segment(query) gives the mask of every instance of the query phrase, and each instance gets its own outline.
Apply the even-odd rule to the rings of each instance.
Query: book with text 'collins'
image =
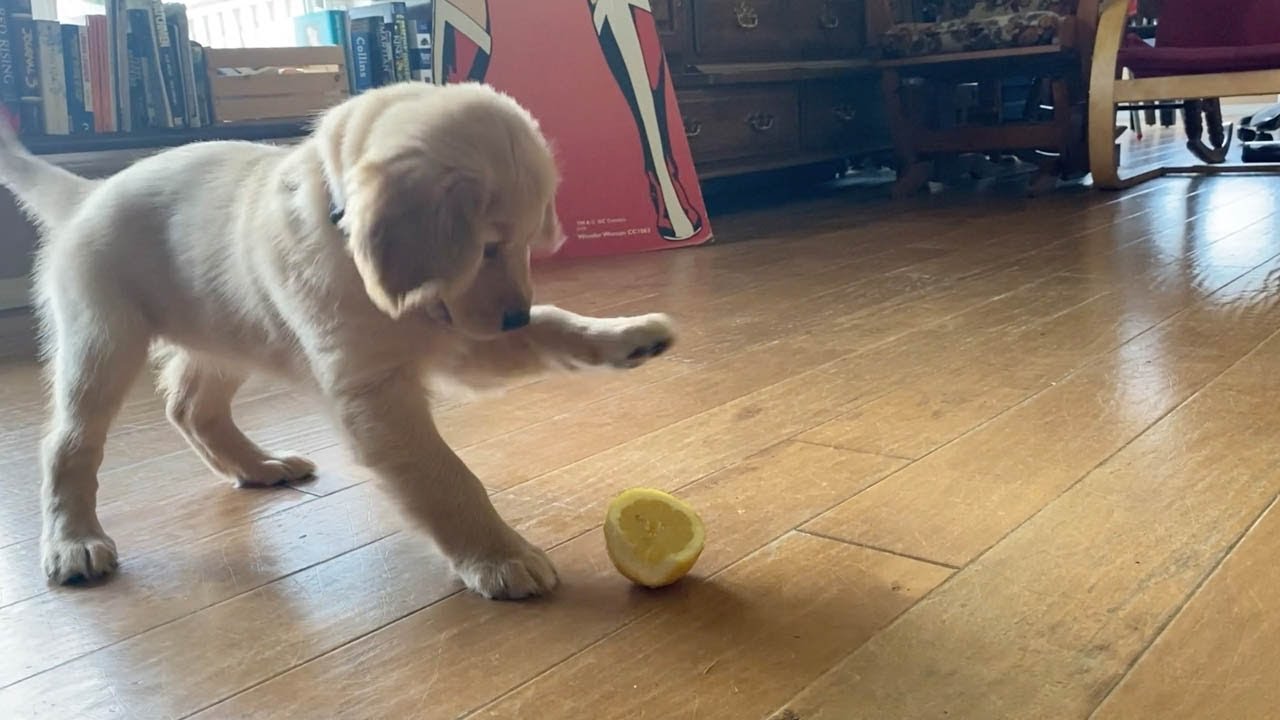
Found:
[[[381,85],[380,73],[382,46],[381,42],[382,24],[378,18],[358,18],[351,20],[350,28],[352,51],[352,61],[348,71],[352,76],[357,94]]]
[[[389,40],[390,54],[384,57],[383,63],[389,66],[389,74],[384,70],[384,78],[387,83],[410,80],[408,49],[409,45],[406,4],[402,2],[382,2],[366,6],[350,9],[350,15],[352,19],[368,17],[378,17],[384,26],[386,38],[383,42],[385,53]]]

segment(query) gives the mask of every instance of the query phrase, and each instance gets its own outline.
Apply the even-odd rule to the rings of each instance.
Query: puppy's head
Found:
[[[557,247],[563,235],[553,205],[558,176],[549,147],[533,118],[510,98],[482,85],[431,86],[406,84],[364,95],[351,102],[353,112],[339,125],[343,138],[335,149],[346,161],[342,179],[346,204],[344,220],[350,251],[369,297],[379,309],[394,318],[415,314],[449,324],[468,335],[484,339],[528,324],[532,292],[529,263],[531,250]]]

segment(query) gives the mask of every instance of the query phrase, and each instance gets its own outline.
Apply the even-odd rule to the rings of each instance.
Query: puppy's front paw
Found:
[[[61,533],[51,537],[42,537],[41,543],[42,565],[45,574],[50,581],[60,584],[76,581],[97,579],[115,570],[117,566],[117,551],[114,541],[104,533],[97,532],[79,534]]]
[[[554,566],[545,552],[516,535],[513,549],[490,559],[479,559],[456,564],[455,569],[468,588],[490,599],[515,600],[549,593],[558,583],[558,576]]]
[[[656,313],[647,315],[609,320],[610,326],[600,334],[600,339],[603,364],[622,369],[638,367],[649,359],[664,354],[675,343],[675,328],[670,318],[666,314]]]
[[[300,480],[312,476],[316,469],[315,463],[304,457],[290,454],[286,454],[279,457],[268,457],[252,463],[247,463],[236,472],[236,483],[238,487],[266,487]]]

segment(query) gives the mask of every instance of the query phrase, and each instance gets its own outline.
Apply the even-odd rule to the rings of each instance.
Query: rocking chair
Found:
[[[1129,0],[1104,0],[1094,47],[1089,104],[1089,158],[1095,186],[1104,189],[1123,189],[1166,174],[1279,171],[1280,165],[1223,165],[1231,138],[1231,126],[1222,124],[1219,98],[1280,93],[1280,17],[1273,0],[1219,0],[1210,7],[1201,0],[1163,0],[1159,12],[1155,46],[1124,40]],[[1120,177],[1115,144],[1117,106],[1151,102],[1182,103],[1186,116],[1189,148],[1205,165],[1157,167],[1126,178]],[[1209,120],[1210,144],[1202,142],[1201,112]],[[1134,79],[1119,79],[1124,68],[1130,69]]]

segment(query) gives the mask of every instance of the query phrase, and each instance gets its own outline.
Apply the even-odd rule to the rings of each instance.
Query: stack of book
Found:
[[[88,15],[80,23],[33,20],[31,0],[0,0],[0,103],[22,134],[66,135],[200,127],[214,122],[203,47],[189,39],[186,6],[157,0],[106,0],[106,15]]]
[[[353,95],[372,88],[403,81],[432,82],[432,3],[428,1],[409,5],[404,2],[382,2],[346,10],[325,10],[311,13],[295,18],[295,34],[298,46],[336,45],[343,48],[346,59],[349,90]]]

